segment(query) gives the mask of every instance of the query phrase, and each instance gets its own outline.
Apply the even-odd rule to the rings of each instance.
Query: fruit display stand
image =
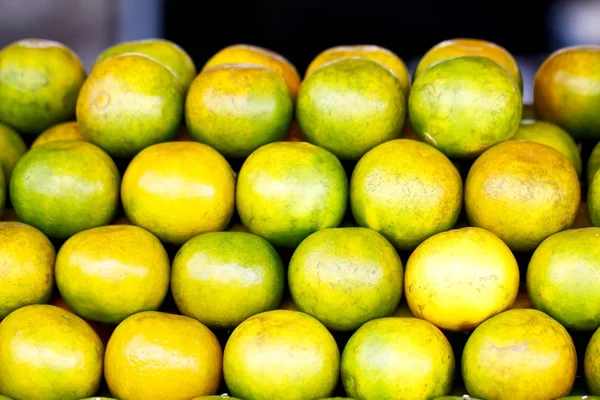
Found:
[[[551,54],[536,73],[533,104],[523,104],[523,79],[515,59],[506,49],[485,40],[459,39],[444,41],[427,51],[412,75],[397,54],[376,45],[339,46],[323,50],[303,72],[276,52],[252,45],[230,45],[198,64],[177,43],[156,39],[120,43],[103,51],[88,72],[72,49],[51,40],[24,39],[0,49],[0,400],[190,400],[231,398],[243,400],[408,399],[594,399],[600,396],[600,178],[600,113],[600,47],[584,46],[563,49]]]

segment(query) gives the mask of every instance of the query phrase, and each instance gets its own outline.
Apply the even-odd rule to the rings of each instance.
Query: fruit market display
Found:
[[[275,51],[244,44],[228,46],[196,66],[185,50],[170,41],[158,39],[121,43],[103,51],[87,73],[77,55],[61,43],[27,38],[0,49],[0,400],[269,400],[600,399],[600,164],[600,46],[581,46],[562,49],[549,56],[535,76],[533,104],[523,104],[523,80],[515,59],[506,49],[484,40],[458,39],[445,41],[428,50],[411,77],[403,61],[390,50],[374,45],[345,45],[324,49],[303,72]]]

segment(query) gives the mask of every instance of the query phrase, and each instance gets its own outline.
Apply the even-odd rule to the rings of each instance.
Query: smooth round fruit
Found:
[[[120,399],[135,400],[188,400],[198,396],[215,394],[219,386],[222,368],[222,351],[216,336],[200,322],[188,317],[152,311],[138,313],[126,319],[116,328],[106,348],[104,375],[111,393]]]
[[[235,44],[227,47],[219,51],[213,57],[207,61],[202,70],[203,71],[214,66],[228,64],[253,64],[260,65],[271,68],[280,74],[285,80],[290,92],[292,99],[296,99],[301,80],[296,68],[285,58],[276,52],[257,46],[242,44]]]
[[[594,178],[590,184],[588,190],[588,195],[587,199],[589,215],[593,226],[600,227],[600,174],[594,174]]]
[[[83,86],[77,104],[77,120],[85,139],[97,145],[115,157],[131,157],[150,145],[171,140],[175,137],[179,129],[183,115],[184,99],[183,92],[174,75],[166,66],[151,58],[140,54],[127,54],[111,58],[95,67]]]
[[[75,113],[75,107],[80,89],[86,78],[86,72],[82,63],[75,53],[70,49],[62,44],[54,41],[39,39],[27,39],[15,42],[0,50],[0,121],[27,135],[35,135],[57,123],[74,119]]]
[[[17,222],[0,222],[0,288],[0,321],[13,311],[26,305],[33,304],[46,303],[50,297],[53,289],[55,253],[54,247],[45,235],[33,227]]]
[[[455,166],[440,152],[428,144],[406,139],[400,139],[381,144],[370,151],[359,161],[352,174],[350,189],[350,203],[355,220],[359,225],[373,229],[381,233],[399,249],[412,250],[424,240],[435,234],[453,228],[458,218],[462,205],[463,187],[461,178]]]
[[[375,61],[356,57],[333,61],[312,72],[302,83],[297,100],[296,115],[302,132],[309,142],[323,147],[342,159],[355,160],[377,145],[401,136],[406,117],[406,99],[400,82],[388,68]]]
[[[108,155],[98,147],[83,141],[61,141],[49,143],[35,148],[24,155],[14,169],[10,185],[10,194],[13,207],[20,220],[37,228],[52,238],[67,238],[83,230],[109,224],[115,217],[118,205],[120,177],[116,165]]]
[[[414,83],[410,94],[408,106],[411,124],[417,134],[421,139],[437,148],[449,157],[466,158],[475,158],[487,149],[512,137],[517,130],[521,119],[522,105],[521,92],[516,82],[506,70],[488,58],[467,56],[450,59],[436,64],[423,72]]]
[[[189,142],[171,142],[152,146],[139,153],[129,165],[124,175],[121,191],[123,205],[127,216],[132,223],[146,229],[165,242],[181,245],[191,238],[203,232],[224,230],[228,225],[234,210],[234,200],[235,180],[233,171],[225,159],[215,150],[204,144]]]
[[[584,370],[585,380],[591,393],[600,396],[600,329],[594,333],[589,342],[586,349],[584,359]]]
[[[568,159],[551,147],[534,142],[513,140],[498,145],[487,151],[475,161],[468,174],[465,186],[465,208],[471,225],[487,229],[501,238],[511,249],[519,251],[529,251],[535,249],[546,237],[570,227],[577,215],[580,199],[580,185],[575,169]]]
[[[600,142],[595,145],[589,157],[587,168],[587,181],[589,187],[596,173],[600,168]]]
[[[0,394],[0,400],[12,400],[12,399],[6,396]]]
[[[11,398],[20,399],[75,400],[91,396],[98,390],[102,374],[103,345],[99,337],[87,323],[72,313],[51,305],[31,305],[16,310],[3,320],[0,327],[0,390]]]
[[[345,346],[341,363],[341,379],[347,394],[353,398],[362,399],[400,398],[409,400],[428,399],[446,395],[450,392],[454,376],[455,362],[452,347],[440,330],[433,325],[423,320],[415,318],[384,318],[370,321],[356,331]]]
[[[344,46],[338,46],[330,48],[322,52],[311,62],[306,71],[305,78],[316,69],[329,62],[345,58],[360,57],[378,62],[391,70],[400,81],[402,89],[407,97],[410,90],[410,78],[408,70],[404,62],[398,56],[388,49],[374,45],[348,45]]]
[[[275,399],[285,398],[290,400],[313,399],[330,396],[337,384],[339,371],[339,350],[334,339],[324,326],[311,316],[299,312],[283,310],[275,310],[256,315],[246,320],[234,330],[225,347],[223,363],[225,381],[232,395],[246,400]]]
[[[214,232],[198,235],[187,242],[179,251],[174,259],[171,280],[171,290],[177,307],[183,314],[194,318],[210,327],[232,329],[253,315],[278,308],[281,301],[285,283],[285,270],[279,254],[267,241],[250,233],[238,232]]]
[[[577,366],[577,356],[573,342],[567,331],[557,322],[540,311],[528,309],[518,309],[504,312],[487,320],[476,329],[469,338],[464,349],[462,359],[462,374],[467,390],[472,396],[484,399],[511,399],[515,400],[548,399],[555,399],[569,394],[574,383]]]
[[[595,282],[600,278],[600,228],[584,228],[567,230],[551,236],[542,242],[535,251],[532,257],[527,270],[527,289],[531,300],[536,309],[541,310],[555,319],[568,329],[573,330],[596,330],[600,325],[600,292]]]
[[[285,140],[293,114],[293,101],[283,78],[275,71],[269,68],[250,64],[236,64],[219,66],[205,70],[194,80],[188,94],[185,107],[186,125],[193,139],[211,146],[227,157],[243,158],[261,146],[272,142]]]
[[[376,318],[390,316],[398,306],[402,293],[403,271],[402,262],[392,245],[381,235],[373,230],[365,228],[334,228],[319,231],[311,235],[301,243],[295,251],[289,264],[288,275],[290,293],[299,310],[313,316],[325,325],[328,329],[336,331],[354,331],[366,322]]]
[[[31,146],[32,149],[46,143],[67,140],[85,140],[77,122],[75,121],[71,121],[69,122],[64,122],[53,126],[47,129],[38,136]]]
[[[519,67],[513,56],[504,48],[494,43],[485,40],[460,38],[441,42],[430,49],[420,61],[415,70],[414,75],[414,79],[423,74],[425,70],[432,66],[448,59],[465,56],[479,56],[488,58],[495,62],[508,71],[522,90],[523,84]]]
[[[326,150],[308,143],[300,142],[278,142],[261,147],[250,155],[243,164],[238,177],[236,196],[237,209],[243,224],[249,231],[266,239],[274,245],[286,247],[295,247],[310,234],[322,229],[336,227],[341,223],[346,210],[348,187],[347,177],[340,161],[332,154]]]
[[[14,167],[19,160],[28,150],[26,145],[21,137],[18,133],[8,126],[3,124],[0,121],[0,150],[0,164],[7,186],[10,181]]]
[[[437,234],[423,242],[411,255],[407,263],[404,287],[408,305],[415,316],[426,320],[443,329],[455,331],[472,330],[488,318],[508,309],[515,301],[519,288],[519,271],[517,262],[510,250],[497,236],[483,229],[468,227]]]
[[[169,289],[170,263],[167,253],[158,239],[144,229],[131,225],[113,225],[83,231],[73,236],[63,244],[57,255],[56,264],[56,283],[63,299],[77,314],[89,320],[114,324],[118,323],[127,317],[138,312],[159,309]]]
[[[538,115],[543,119],[554,123],[560,126],[577,139],[600,139],[600,114],[598,110],[600,106],[600,46],[576,46],[559,50],[552,54],[542,65],[537,72],[534,84],[534,102]]]
[[[522,121],[518,130],[512,139],[517,140],[526,140],[547,145],[557,150],[567,158],[573,165],[578,176],[582,171],[582,165],[581,156],[577,144],[569,134],[557,125],[543,121],[529,120],[527,121]]]
[[[186,92],[192,81],[196,77],[197,73],[196,68],[190,56],[178,45],[170,41],[162,39],[145,39],[120,43],[108,48],[101,53],[96,60],[95,64],[97,65],[110,58],[127,53],[140,53],[156,60],[167,66],[176,77],[184,92]]]

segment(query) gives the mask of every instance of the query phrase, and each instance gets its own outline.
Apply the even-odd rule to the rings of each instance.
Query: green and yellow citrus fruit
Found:
[[[591,338],[586,349],[584,359],[584,370],[585,380],[591,393],[600,396],[600,330],[598,328]]]
[[[125,54],[108,59],[95,67],[83,86],[77,104],[77,120],[85,139],[99,146],[113,156],[120,157],[131,157],[150,145],[171,140],[175,137],[179,129],[183,115],[184,97],[182,88],[178,85],[175,77],[168,68],[156,60],[140,54]]]
[[[308,143],[300,142],[279,142],[266,145],[253,152],[245,161],[239,173],[236,193],[237,209],[243,224],[249,231],[266,239],[274,245],[286,247],[295,247],[310,234],[322,229],[336,227],[341,223],[346,209],[348,186],[346,174],[340,161],[332,154],[326,150]]]
[[[19,160],[27,151],[27,147],[20,135],[10,127],[0,122],[0,150],[0,165],[7,185],[9,184],[12,174],[12,172],[16,164]]]
[[[423,72],[414,82],[408,105],[411,124],[417,135],[426,142],[436,147],[449,157],[464,158],[475,158],[487,149],[512,137],[517,130],[521,119],[522,105],[521,91],[513,78],[506,70],[490,59],[483,57],[466,56],[446,60],[434,65]]]
[[[575,169],[569,160],[556,150],[548,146],[528,141],[511,140],[493,147],[477,159],[469,171],[465,186],[465,208],[471,224],[488,230],[500,237],[512,250],[527,251],[532,250],[547,237],[571,226],[578,212],[580,199],[580,185]]]
[[[293,101],[283,78],[275,71],[266,67],[248,64],[234,64],[215,67],[203,71],[193,82],[188,93],[185,108],[186,124],[192,138],[213,147],[226,157],[243,158],[259,147],[268,143],[285,140],[293,114]]]
[[[279,308],[285,284],[285,271],[280,257],[274,248],[265,240],[249,233],[239,232],[212,232],[195,236],[181,248],[174,259],[171,280],[171,290],[178,308],[183,314],[194,318],[210,327],[232,329],[254,314]]]
[[[10,185],[10,197],[16,213],[21,221],[36,227],[51,238],[67,238],[80,231],[108,224],[114,219],[118,207],[120,177],[116,166],[112,159],[98,147],[83,141],[61,141],[48,143],[30,150],[19,162],[14,170]]]
[[[290,293],[299,310],[313,316],[331,330],[338,331],[353,331],[371,319],[390,316],[398,306],[402,293],[403,271],[402,262],[392,245],[381,235],[373,230],[365,228],[334,228],[319,231],[311,235],[301,243],[295,251],[289,264],[288,275]]]
[[[410,400],[430,399],[449,394],[454,376],[455,362],[452,347],[440,330],[428,322],[417,318],[383,318],[368,322],[356,331],[347,343],[343,352],[341,364],[341,379],[347,394],[355,399],[371,399],[400,398]]]
[[[302,83],[297,100],[296,115],[302,132],[309,142],[323,147],[342,159],[358,159],[375,146],[384,142],[401,136],[406,117],[406,99],[400,82],[389,69],[377,62],[362,58],[347,58],[331,62],[313,71]]]
[[[509,72],[520,88],[523,87],[522,77],[517,63],[513,56],[504,48],[494,43],[488,41],[477,39],[458,38],[444,41],[431,48],[420,61],[415,70],[414,75],[415,80],[428,68],[438,63],[448,59],[465,56],[478,56],[488,58],[504,68]]]
[[[85,140],[77,122],[75,121],[68,122],[64,122],[53,126],[47,129],[38,136],[32,144],[30,148],[34,148],[46,143],[58,141],[71,140]]]
[[[462,180],[456,168],[440,151],[424,143],[406,139],[401,139],[382,144],[369,151],[358,163],[352,174],[350,189],[350,203],[355,220],[361,226],[368,227],[381,233],[399,249],[410,250],[432,235],[453,228],[461,211],[463,192]]]
[[[17,222],[0,222],[0,288],[0,320],[16,309],[31,304],[46,303],[51,296],[54,280],[54,273],[55,251],[53,245],[43,233],[33,227]]]
[[[257,46],[242,44],[235,44],[227,47],[219,51],[207,61],[202,70],[205,70],[218,65],[231,64],[252,64],[264,66],[272,69],[279,73],[285,80],[290,92],[292,99],[296,99],[301,80],[296,68],[286,59],[276,52]]]
[[[86,322],[72,313],[50,305],[31,305],[16,310],[3,320],[0,327],[0,391],[14,399],[74,400],[91,396],[97,391],[101,381],[104,347],[99,337]]]
[[[552,147],[557,150],[567,158],[573,165],[578,175],[582,173],[582,165],[581,156],[577,144],[569,134],[557,125],[544,121],[528,120],[530,121],[522,121],[518,130],[512,139],[517,140],[526,140],[543,144]]]
[[[107,323],[117,323],[129,316],[138,312],[158,309],[166,295],[169,287],[170,265],[168,255],[159,240],[144,229],[130,225],[113,225],[88,230],[78,233],[65,242],[57,254],[56,265],[56,283],[63,299],[77,314],[89,320]]]
[[[441,328],[454,331],[471,330],[490,317],[508,309],[515,301],[519,288],[519,271],[517,262],[510,250],[497,236],[483,229],[468,227],[437,234],[423,242],[411,255],[407,263],[405,279],[405,294],[409,307],[415,316],[426,320]]]
[[[327,49],[314,58],[306,70],[305,78],[316,69],[327,63],[344,58],[348,58],[359,57],[378,62],[392,71],[398,79],[405,94],[407,97],[410,90],[410,78],[408,70],[403,60],[391,51],[382,47],[374,45],[347,45],[343,46],[338,46]]]
[[[543,119],[554,123],[560,126],[577,139],[600,139],[600,114],[598,110],[600,106],[600,46],[576,46],[562,49],[555,52],[544,62],[537,72],[534,84],[534,102],[537,114]]]
[[[600,142],[595,145],[591,153],[588,161],[587,170],[587,181],[588,185],[590,185],[596,173],[600,168]]]
[[[527,289],[531,300],[536,309],[543,311],[555,319],[568,329],[575,330],[596,330],[600,325],[600,292],[595,283],[600,277],[600,228],[584,228],[564,231],[551,236],[542,242],[535,251],[532,257],[527,270]]]
[[[212,231],[224,230],[228,225],[234,210],[234,200],[235,180],[233,171],[225,159],[215,150],[204,144],[189,142],[169,142],[152,146],[139,153],[129,165],[124,175],[121,190],[123,206],[130,221],[148,230],[164,242],[180,244],[201,233]]]
[[[196,68],[190,56],[178,45],[170,41],[162,39],[146,39],[119,43],[103,51],[97,58],[95,64],[97,65],[110,58],[127,53],[138,53],[143,54],[156,60],[167,66],[176,77],[184,92],[187,90],[197,73]]]
[[[222,351],[216,336],[200,322],[188,317],[152,311],[137,313],[127,318],[116,328],[107,345],[105,358],[104,375],[111,393],[119,399],[136,400],[188,400],[198,396],[215,394],[219,386],[222,368]]]
[[[300,312],[281,310],[263,312],[248,319],[234,330],[225,347],[223,363],[225,381],[232,395],[246,400],[275,399],[285,398],[290,400],[315,399],[330,396],[337,384],[339,371],[339,350],[334,339],[324,326],[311,316]]]
[[[36,39],[25,39],[11,44],[0,50],[0,122],[7,124],[22,133],[33,136],[58,123],[74,119],[75,113],[75,107],[80,89],[86,77],[86,72],[82,63],[75,53],[60,43],[48,40]]]
[[[509,399],[513,400],[552,399],[568,395],[574,383],[577,366],[577,356],[573,342],[569,334],[559,323],[540,311],[528,309],[518,309],[504,312],[489,319],[480,325],[467,340],[462,357],[462,375],[469,394],[482,399]]]

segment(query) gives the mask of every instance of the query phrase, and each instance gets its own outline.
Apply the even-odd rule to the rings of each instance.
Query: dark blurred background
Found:
[[[442,40],[458,37],[482,38],[502,45],[514,54],[521,66],[525,82],[525,100],[531,102],[533,77],[538,66],[551,51],[573,44],[600,44],[600,0],[539,0],[465,1],[437,0],[268,0],[260,1],[238,0],[189,1],[183,0],[0,0],[0,47],[22,38],[37,37],[58,40],[73,48],[80,56],[89,70],[99,52],[115,42],[162,36],[179,44],[190,53],[199,69],[213,53],[230,44],[245,43],[263,46],[279,52],[295,64],[301,74],[312,59],[325,48],[342,44],[377,44],[388,48],[403,58],[411,70],[428,49]]]

